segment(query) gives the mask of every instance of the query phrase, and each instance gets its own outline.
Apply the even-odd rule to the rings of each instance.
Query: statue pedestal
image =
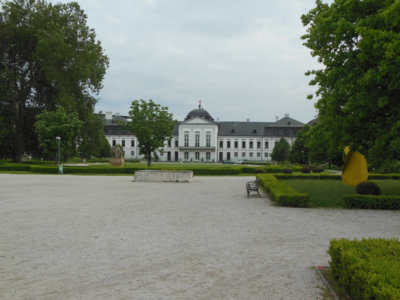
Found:
[[[110,164],[114,167],[123,167],[124,165],[124,159],[122,158],[111,158],[110,160]]]

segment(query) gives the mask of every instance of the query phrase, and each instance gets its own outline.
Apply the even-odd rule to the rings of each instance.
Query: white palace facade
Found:
[[[225,160],[235,162],[242,160],[253,161],[269,161],[273,148],[282,136],[292,145],[296,137],[297,133],[305,124],[290,118],[287,113],[281,120],[277,117],[275,122],[245,122],[227,121],[223,122],[215,121],[207,111],[200,107],[189,112],[185,120],[178,122],[173,131],[172,140],[165,143],[165,147],[157,153],[160,161],[219,162]],[[126,159],[142,159],[143,157],[139,152],[137,139],[134,134],[118,126],[118,121],[129,122],[129,117],[117,114],[113,115],[111,111],[102,115],[105,119],[104,132],[111,146],[119,144],[123,147]]]

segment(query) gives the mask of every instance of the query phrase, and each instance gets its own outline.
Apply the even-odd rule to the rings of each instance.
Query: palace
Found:
[[[217,162],[225,160],[235,162],[246,160],[251,161],[269,161],[273,148],[282,136],[292,145],[296,137],[297,133],[305,124],[291,118],[286,114],[280,120],[277,116],[275,122],[245,122],[227,121],[223,122],[215,121],[205,109],[200,107],[189,112],[186,118],[175,125],[172,136],[172,140],[166,142],[163,151],[156,152],[160,161]],[[139,159],[143,158],[138,149],[138,142],[134,134],[119,127],[117,121],[129,122],[129,117],[109,112],[102,115],[105,119],[105,134],[111,146],[119,144],[123,147],[126,159]]]

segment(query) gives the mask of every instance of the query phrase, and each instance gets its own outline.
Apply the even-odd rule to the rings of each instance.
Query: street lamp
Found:
[[[58,163],[58,174],[62,174],[63,172],[62,167],[60,163],[60,137],[56,137],[57,144],[58,148],[58,153],[57,157]]]

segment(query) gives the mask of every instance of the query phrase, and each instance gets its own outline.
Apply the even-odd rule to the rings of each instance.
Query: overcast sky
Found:
[[[317,113],[314,107],[315,100],[307,100],[306,96],[317,89],[308,85],[311,78],[304,75],[307,70],[321,68],[316,59],[311,57],[309,49],[303,46],[300,38],[306,31],[301,22],[300,16],[315,7],[315,0],[286,0],[282,1],[260,0],[202,0],[198,1],[180,0],[80,0],[79,4],[88,16],[88,25],[95,30],[97,36],[110,60],[110,66],[103,82],[104,87],[99,96],[96,111],[119,113],[127,116],[133,100],[148,99],[167,107],[177,120],[183,120],[190,110],[197,108],[201,99],[203,108],[207,110],[215,120],[226,121],[275,121],[276,116],[283,117],[286,112],[293,118],[304,123],[314,118]],[[53,2],[71,2],[62,0]]]

